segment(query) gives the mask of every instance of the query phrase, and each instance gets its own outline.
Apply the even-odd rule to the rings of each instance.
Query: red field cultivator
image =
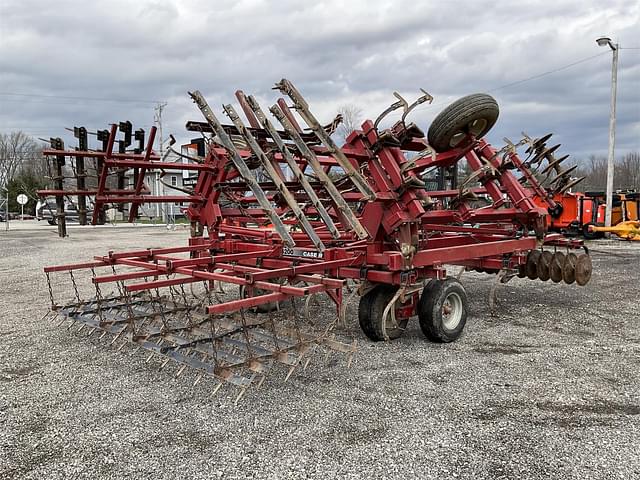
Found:
[[[396,93],[397,100],[374,121],[367,120],[338,147],[331,135],[340,119],[324,127],[311,112],[305,99],[289,81],[283,80],[275,86],[290,99],[293,109],[281,98],[265,113],[253,96],[235,93],[246,122],[231,104],[222,108],[231,122],[223,125],[198,91],[190,94],[206,121],[186,123],[189,131],[200,132],[206,144],[203,154],[183,163],[162,161],[152,150],[155,131],[133,151],[113,152],[119,132],[113,125],[100,151],[89,150],[85,143],[75,150],[50,149],[44,153],[57,163],[93,158],[100,174],[96,190],[74,190],[75,195],[94,196],[93,223],[97,222],[105,205],[129,204],[129,220],[136,218],[140,204],[159,202],[187,202],[191,231],[188,246],[109,253],[82,264],[46,267],[53,311],[71,326],[112,335],[111,343],[132,343],[163,359],[163,367],[171,360],[196,369],[220,382],[246,388],[277,364],[286,365],[289,376],[297,366],[304,366],[315,349],[352,355],[357,347],[334,336],[336,326],[345,321],[347,295],[360,294],[359,323],[365,335],[374,341],[394,339],[402,335],[410,318],[417,315],[423,333],[432,341],[451,342],[460,336],[469,311],[463,285],[446,273],[451,265],[497,274],[503,282],[515,275],[584,285],[590,279],[591,265],[588,253],[574,253],[583,243],[546,233],[546,215],[557,206],[532,173],[532,167],[554,162],[553,152],[544,146],[545,139],[525,139],[497,150],[482,139],[498,118],[498,107],[494,99],[484,94],[470,95],[449,106],[435,119],[426,135],[406,118],[417,105],[432,101],[426,92],[411,104]],[[150,195],[144,183],[145,171],[197,171],[195,188],[171,197]],[[325,294],[337,308],[334,320],[317,321],[309,308],[316,294]],[[74,299],[61,303],[52,292],[64,275],[72,281]],[[108,179],[125,170],[134,173],[134,188],[110,188]],[[381,121],[394,110],[403,114],[391,128],[380,128]],[[465,160],[471,175],[458,182],[458,163]],[[83,273],[90,276],[92,288],[86,297],[87,285],[77,279]],[[534,204],[533,194],[547,199],[547,210]],[[524,160],[518,155],[517,147],[525,147],[530,155]],[[61,186],[47,195],[68,195]],[[556,184],[568,185],[572,179],[558,178]]]

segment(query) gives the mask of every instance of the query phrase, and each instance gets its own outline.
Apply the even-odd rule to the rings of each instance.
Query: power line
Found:
[[[5,92],[0,92],[0,96],[7,96],[43,98],[72,100],[97,101],[127,103],[144,103],[155,104],[162,102],[157,100],[133,99],[104,98],[92,97],[77,97],[73,96],[51,95]]]
[[[581,59],[576,61],[536,75],[502,85],[487,91],[487,93],[492,92],[513,86],[533,80],[556,73],[596,58],[609,53],[610,52],[602,52],[595,55]],[[414,112],[426,109],[439,103],[438,101],[435,101],[430,104],[419,107],[414,110]],[[398,115],[403,112],[393,112],[390,116]]]
[[[492,92],[498,90],[506,88],[533,80],[567,69],[577,65],[591,60],[598,57],[610,53],[607,51],[588,57],[584,58],[580,60],[565,65],[552,70],[548,71],[529,77],[513,82],[500,86],[493,88],[487,92]]]

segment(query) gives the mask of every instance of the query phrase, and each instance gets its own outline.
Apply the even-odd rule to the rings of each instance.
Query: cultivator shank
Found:
[[[544,280],[552,277],[551,250],[574,259],[559,266],[567,284],[577,269],[573,251],[582,243],[546,233],[546,215],[557,207],[532,170],[546,161],[552,169],[560,163],[544,145],[545,139],[525,138],[498,151],[481,138],[497,119],[497,106],[491,96],[475,95],[469,109],[446,109],[434,122],[427,137],[414,123],[406,124],[407,115],[418,105],[432,99],[425,91],[412,104],[395,92],[397,100],[374,121],[367,120],[339,147],[331,136],[340,118],[325,127],[314,117],[301,93],[286,79],[274,87],[291,99],[295,114],[281,97],[269,109],[271,120],[253,96],[235,92],[246,123],[231,104],[222,106],[230,124],[221,123],[200,91],[189,93],[206,121],[187,123],[187,129],[204,135],[206,154],[183,163],[161,160],[152,150],[155,129],[137,152],[112,153],[119,132],[114,124],[101,152],[84,149],[73,151],[49,150],[44,153],[56,158],[100,158],[102,162],[96,190],[82,190],[83,195],[95,194],[94,224],[98,221],[103,204],[129,204],[129,220],[134,220],[142,203],[184,201],[192,232],[187,246],[111,253],[84,264],[45,268],[50,286],[53,275],[69,275],[76,297],[69,303],[57,302],[50,287],[52,309],[72,325],[112,334],[114,343],[127,341],[163,359],[198,369],[199,373],[244,389],[279,364],[286,366],[286,379],[297,366],[304,366],[315,350],[335,351],[352,357],[356,344],[337,334],[346,319],[345,289],[360,294],[359,319],[363,332],[374,341],[395,338],[403,332],[410,317],[417,315],[426,337],[438,341],[455,341],[466,321],[466,297],[462,286],[447,276],[447,266],[454,265],[499,274],[501,282],[516,275]],[[186,171],[198,173],[194,188],[175,196],[146,195],[145,172]],[[320,294],[335,305],[335,315],[309,315],[310,302]],[[125,169],[137,178],[132,189],[114,188],[107,179]],[[74,274],[89,272],[93,291],[82,300]],[[402,118],[389,128],[380,129],[381,121],[393,110],[402,110]],[[580,256],[580,285],[591,271],[587,255]],[[457,181],[458,162],[466,162],[471,173],[462,183]],[[573,181],[560,170],[556,188],[569,188]],[[532,202],[533,194],[546,197],[547,211]],[[527,144],[531,157],[521,160],[516,149]],[[427,188],[435,172],[438,188]],[[478,198],[485,198],[485,206],[477,207]],[[46,194],[63,195],[61,188]],[[108,285],[113,293],[103,294]]]

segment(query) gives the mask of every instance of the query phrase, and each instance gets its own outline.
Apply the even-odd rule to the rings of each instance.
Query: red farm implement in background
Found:
[[[108,253],[81,264],[45,267],[53,311],[71,326],[112,335],[112,342],[133,343],[158,357],[181,364],[179,374],[188,365],[218,381],[242,387],[241,394],[256,379],[262,379],[275,364],[285,364],[289,376],[297,366],[304,366],[313,350],[337,351],[352,356],[357,345],[335,336],[336,326],[345,321],[346,293],[361,294],[358,317],[363,333],[373,341],[399,338],[411,317],[417,315],[422,331],[431,341],[451,342],[460,336],[469,310],[464,287],[446,272],[453,265],[496,274],[503,282],[516,275],[583,285],[590,280],[591,262],[581,242],[547,232],[547,215],[558,206],[532,173],[532,168],[557,161],[543,139],[528,138],[498,150],[482,139],[499,117],[496,101],[486,94],[469,95],[454,103],[437,116],[426,135],[406,118],[415,107],[432,99],[426,92],[411,104],[396,93],[397,100],[374,121],[368,120],[339,147],[331,137],[340,118],[325,127],[315,118],[304,98],[290,82],[284,79],[275,86],[292,101],[293,109],[281,97],[266,113],[252,96],[235,92],[244,121],[234,106],[225,104],[222,110],[231,123],[223,124],[198,91],[190,94],[205,120],[187,122],[187,130],[200,133],[207,144],[203,154],[183,163],[164,163],[152,149],[156,129],[152,129],[144,145],[144,131],[136,136],[140,143],[135,151],[113,149],[128,139],[118,140],[118,125],[112,125],[99,152],[83,144],[76,150],[64,150],[59,142],[44,153],[55,162],[62,179],[62,166],[68,159],[77,174],[79,160],[93,159],[98,172],[96,189],[77,188],[72,194],[94,198],[93,223],[97,223],[105,205],[129,204],[129,220],[135,220],[140,204],[156,202],[188,202],[186,213],[192,225],[188,246]],[[143,178],[148,171],[195,171],[198,180],[193,188],[174,196],[151,196]],[[325,323],[315,320],[308,309],[316,294],[326,294],[336,307],[335,320]],[[61,303],[53,292],[64,274],[73,284],[73,299]],[[124,170],[134,173],[134,187],[112,186]],[[379,127],[385,116],[399,109],[402,118],[389,128]],[[458,163],[465,160],[473,173],[463,181],[457,181]],[[560,171],[554,183],[566,191],[575,181]],[[67,193],[60,179],[55,189],[42,193],[60,198]],[[440,180],[438,190],[427,190],[427,179],[435,173]],[[489,199],[488,206],[476,208],[478,197]],[[83,273],[91,279],[91,288],[78,280]],[[529,156],[523,160],[516,151],[525,146]],[[545,199],[542,207],[533,202],[533,196]]]

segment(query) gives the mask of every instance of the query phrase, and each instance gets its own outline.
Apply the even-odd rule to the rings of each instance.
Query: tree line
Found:
[[[17,194],[24,193],[30,200],[25,207],[25,213],[34,214],[38,197],[36,192],[49,186],[51,177],[47,163],[41,152],[47,146],[22,131],[7,133],[0,133],[0,194],[4,199],[8,189],[9,203],[9,211],[20,212],[20,206],[16,200]],[[563,163],[564,168],[578,164],[572,175],[576,177],[585,177],[585,180],[578,185],[577,189],[581,191],[602,191],[606,190],[607,160],[605,156],[591,155],[583,160]],[[614,177],[614,190],[634,189],[640,192],[640,152],[631,152],[618,157],[615,162]],[[345,106],[340,109],[344,120],[337,133],[342,141],[350,132],[359,127],[357,119],[361,114],[360,110],[352,106]],[[464,179],[467,172],[466,162],[460,162],[460,178]]]
[[[47,164],[42,154],[44,146],[32,137],[21,131],[7,133],[0,133],[0,194],[5,200],[8,190],[9,212],[20,212],[20,206],[16,200],[17,194],[24,193],[29,200],[24,209],[26,214],[34,214],[36,204],[38,200],[37,190],[46,188],[49,176]]]

